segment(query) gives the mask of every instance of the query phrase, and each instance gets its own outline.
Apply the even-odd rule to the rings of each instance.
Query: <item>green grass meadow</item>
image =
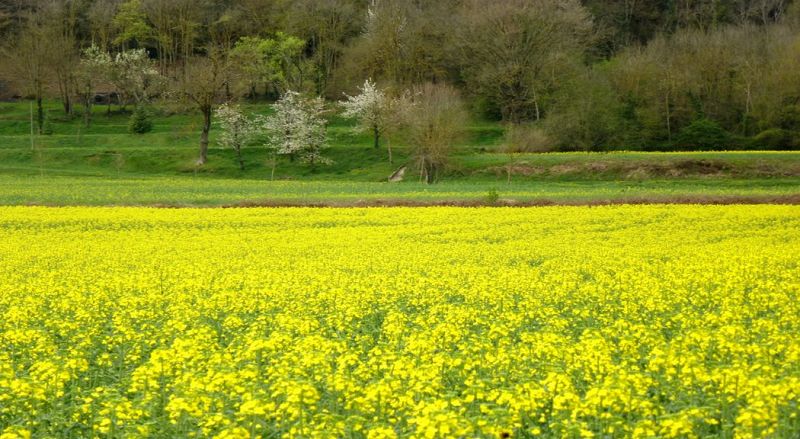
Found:
[[[140,136],[127,133],[128,114],[115,106],[109,115],[105,106],[95,106],[92,124],[87,128],[80,117],[66,118],[57,102],[47,102],[48,127],[52,134],[31,136],[29,103],[0,103],[0,204],[217,206],[228,205],[316,204],[335,205],[381,204],[492,203],[519,204],[641,202],[795,202],[800,195],[800,153],[763,151],[659,153],[647,152],[504,154],[503,126],[495,122],[477,121],[466,127],[464,140],[456,146],[447,172],[437,185],[421,185],[411,163],[409,147],[401,140],[392,145],[394,162],[390,164],[386,147],[373,149],[371,137],[355,132],[353,124],[334,115],[329,124],[330,148],[325,152],[334,164],[313,168],[301,163],[279,158],[272,176],[273,163],[265,148],[253,145],[243,151],[246,168],[240,171],[233,151],[218,147],[213,128],[208,163],[200,168],[196,164],[201,116],[162,109],[154,112],[154,131]],[[405,182],[387,183],[387,177],[401,165],[410,165]],[[268,104],[247,106],[253,112],[267,112]]]

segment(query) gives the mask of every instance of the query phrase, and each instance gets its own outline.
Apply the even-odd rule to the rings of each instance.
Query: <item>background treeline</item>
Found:
[[[510,148],[520,151],[638,149],[794,149],[800,146],[800,7],[789,0],[269,0],[6,0],[0,3],[0,35],[3,57],[0,66],[0,97],[59,98],[67,114],[81,115],[79,108],[97,100],[97,92],[120,94],[122,102],[136,104],[159,96],[185,102],[209,117],[215,104],[233,99],[274,100],[290,89],[339,101],[371,78],[387,90],[402,90],[428,83],[452,84],[469,104],[473,115],[507,122]],[[138,69],[134,49],[142,49],[158,75],[128,75]],[[106,53],[116,67],[116,75],[94,75],[92,69]]]

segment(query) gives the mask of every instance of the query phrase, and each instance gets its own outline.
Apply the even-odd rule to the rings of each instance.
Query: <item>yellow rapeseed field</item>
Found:
[[[621,206],[617,207],[293,209],[0,208],[0,439],[35,437],[346,437],[350,438],[437,437],[671,437],[800,438],[800,206]]]

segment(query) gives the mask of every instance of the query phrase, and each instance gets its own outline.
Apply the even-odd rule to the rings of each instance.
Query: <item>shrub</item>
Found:
[[[500,198],[498,191],[496,189],[492,188],[487,194],[485,198],[485,201],[490,205],[496,205],[498,202]]]
[[[131,134],[144,134],[152,131],[153,125],[149,112],[142,106],[137,106],[131,116],[128,129]]]
[[[784,102],[777,116],[777,123],[780,128],[787,130],[796,130],[800,129],[800,106],[797,105],[790,102]]]
[[[761,132],[752,138],[750,142],[750,147],[753,149],[763,149],[786,150],[796,149],[798,145],[796,133],[789,130],[778,128],[771,128]]]
[[[506,140],[504,150],[508,153],[548,152],[554,151],[556,149],[552,140],[542,128],[531,124],[513,124],[508,126],[505,135]]]
[[[716,122],[710,119],[702,118],[694,121],[680,131],[673,145],[680,149],[721,150],[730,149],[736,145],[732,136]]]

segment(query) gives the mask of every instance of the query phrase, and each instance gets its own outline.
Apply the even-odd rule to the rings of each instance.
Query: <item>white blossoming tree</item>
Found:
[[[287,156],[292,160],[298,159],[309,164],[314,168],[317,164],[330,164],[331,160],[323,156],[322,152],[329,147],[327,140],[326,121],[324,117],[324,101],[320,98],[309,99],[293,91],[287,91],[273,107],[275,112],[264,120],[264,126],[268,135],[266,145],[273,153],[273,168],[272,172],[274,178],[275,160],[277,155]]]
[[[392,98],[386,91],[377,87],[375,83],[368,78],[360,89],[360,94],[353,96],[345,95],[347,99],[341,103],[344,110],[342,114],[345,118],[357,119],[356,131],[360,132],[371,133],[373,137],[373,148],[379,148],[381,139],[385,137],[390,164],[393,163],[390,134],[403,126],[411,102],[409,94],[405,93]]]
[[[353,96],[345,95],[347,99],[342,104],[344,110],[342,114],[345,117],[355,119],[358,121],[357,129],[361,132],[368,132],[373,135],[374,143],[374,148],[379,148],[381,136],[383,135],[388,123],[390,115],[391,100],[386,96],[385,92],[377,87],[375,83],[368,78],[360,89],[360,94]]]
[[[116,87],[123,96],[123,102],[128,99],[132,99],[138,108],[147,104],[151,98],[162,90],[164,83],[164,79],[157,70],[144,49],[133,49],[116,54],[111,71],[111,80]]]
[[[244,171],[245,167],[241,151],[243,147],[252,142],[259,132],[258,121],[244,113],[239,105],[225,103],[215,110],[215,116],[219,121],[221,132],[218,139],[219,144],[224,147],[233,149],[236,153],[240,169]]]
[[[83,51],[79,66],[76,72],[76,90],[81,99],[84,109],[84,125],[89,126],[91,122],[92,110],[97,83],[107,80],[110,74],[113,61],[110,55],[96,46],[93,45]]]

